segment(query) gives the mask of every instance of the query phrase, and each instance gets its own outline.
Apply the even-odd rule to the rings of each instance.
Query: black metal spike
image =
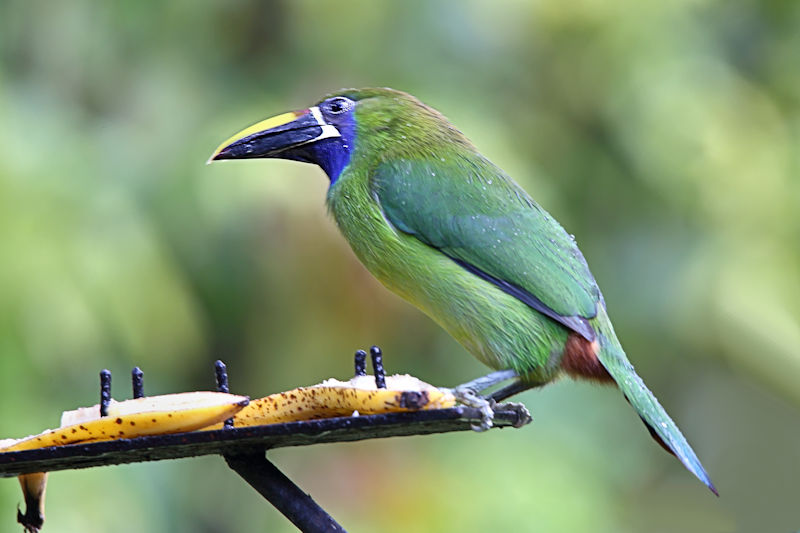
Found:
[[[100,373],[100,385],[101,389],[100,402],[100,416],[103,417],[108,415],[108,410],[111,399],[111,372],[104,368]]]
[[[131,372],[132,387],[133,395],[133,399],[144,397],[143,380],[143,374],[142,370],[138,367],[134,367]]]
[[[370,349],[372,360],[373,369],[375,376],[376,387],[384,389],[386,388],[385,375],[385,371],[383,366],[382,353],[381,349],[377,346],[372,346]]]
[[[229,393],[229,385],[226,364],[220,360],[216,360],[215,363],[215,373],[217,389],[218,392]],[[223,426],[225,428],[230,428],[234,427],[234,421],[232,417],[225,420]]]
[[[229,389],[227,372],[225,363],[218,359],[215,363],[215,372],[217,392],[229,393]]]
[[[355,352],[354,362],[355,370],[355,376],[364,376],[367,374],[366,369],[366,360],[367,354],[365,350],[359,350]]]

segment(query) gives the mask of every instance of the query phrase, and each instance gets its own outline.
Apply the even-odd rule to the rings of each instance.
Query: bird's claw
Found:
[[[457,401],[463,405],[477,409],[480,413],[481,421],[479,425],[472,424],[471,427],[475,432],[483,432],[488,430],[493,426],[494,410],[495,404],[494,400],[484,398],[477,393],[472,388],[466,387],[457,387],[453,391]]]
[[[501,409],[505,412],[512,412],[516,417],[511,426],[515,428],[519,428],[531,422],[532,421],[532,417],[528,409],[524,404],[516,402],[507,402],[496,406],[496,411]]]

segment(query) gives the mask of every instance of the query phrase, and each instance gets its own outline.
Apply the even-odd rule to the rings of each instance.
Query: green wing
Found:
[[[378,165],[372,177],[372,188],[388,221],[400,230],[439,250],[464,267],[587,338],[594,341],[595,333],[587,320],[596,316],[601,296],[595,281],[574,241],[554,219],[528,196],[526,192],[494,165],[479,156],[439,160],[402,160]]]

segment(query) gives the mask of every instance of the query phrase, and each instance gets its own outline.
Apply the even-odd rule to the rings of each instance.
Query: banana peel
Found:
[[[45,505],[45,495],[48,473],[44,472],[33,473],[20,475],[18,478],[23,493],[26,509],[25,514],[17,509],[17,521],[23,526],[25,533],[36,533],[40,531],[45,519],[44,509]]]
[[[246,397],[216,392],[190,392],[140,398],[110,403],[107,416],[99,417],[99,405],[66,413],[61,419],[72,423],[18,440],[3,448],[0,452],[21,451],[53,446],[164,434],[197,430],[226,419],[242,409],[250,401]],[[83,413],[97,413],[97,415],[82,416]]]
[[[317,385],[301,387],[254,400],[234,416],[234,428],[355,415],[365,415],[447,408],[455,406],[456,398],[448,389],[440,389],[409,375],[386,376],[386,388],[377,388],[373,376],[356,376],[347,382],[329,379]]]
[[[215,392],[190,392],[141,398],[119,402],[113,401],[109,404],[107,416],[101,417],[99,405],[62,413],[61,427],[18,440],[5,440],[0,443],[0,452],[21,451],[47,447],[188,431],[193,431],[229,418],[249,403],[248,397]],[[44,506],[47,478],[47,472],[38,472],[18,476],[27,508],[24,514],[19,509],[17,519],[27,533],[37,533],[41,528],[45,519]]]
[[[449,389],[440,389],[409,375],[386,376],[386,388],[377,388],[374,376],[363,375],[344,382],[332,378],[316,385],[301,387],[253,400],[225,393],[195,392],[155,396],[110,403],[107,416],[101,417],[99,405],[63,412],[60,427],[22,439],[0,440],[0,453],[74,444],[190,431],[220,429],[224,420],[233,417],[234,428],[346,416],[353,416],[448,408],[456,405],[456,398]],[[44,523],[44,503],[47,473],[32,473],[18,476],[26,503],[26,513],[18,512],[18,520],[28,533],[38,533]]]

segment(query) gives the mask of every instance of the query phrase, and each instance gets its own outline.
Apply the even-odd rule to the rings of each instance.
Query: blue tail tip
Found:
[[[719,497],[719,494],[715,486],[708,475],[704,469],[700,465],[699,469],[688,468],[702,483],[706,485],[711,492],[716,496]]]

